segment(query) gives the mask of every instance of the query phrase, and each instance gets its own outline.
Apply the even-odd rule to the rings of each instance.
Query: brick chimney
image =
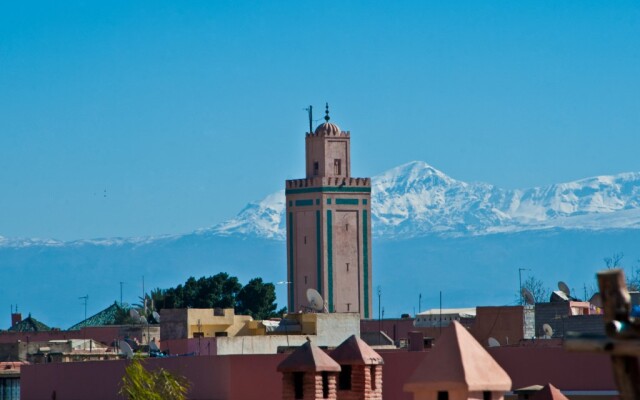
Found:
[[[21,322],[22,320],[22,318],[21,313],[16,312],[11,314],[11,325],[12,327]]]
[[[337,400],[382,400],[382,367],[383,361],[382,357],[363,341],[353,334],[341,344],[331,353],[331,357],[340,365],[341,371],[338,377],[338,383]]]
[[[283,385],[282,400],[308,400],[325,399],[336,400],[336,387],[337,375],[340,371],[340,366],[321,349],[309,341],[300,347],[278,365],[277,370],[283,373]]]

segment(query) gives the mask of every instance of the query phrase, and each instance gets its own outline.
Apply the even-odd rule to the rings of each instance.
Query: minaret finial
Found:
[[[330,119],[329,114],[329,110],[328,101],[326,104],[326,110],[325,112],[326,114],[324,118],[327,123]]]

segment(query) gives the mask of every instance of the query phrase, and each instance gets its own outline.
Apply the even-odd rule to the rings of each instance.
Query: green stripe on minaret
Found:
[[[321,265],[322,259],[321,236],[321,214],[319,210],[316,213],[316,243],[317,247],[316,251],[317,255],[317,288],[318,292],[322,294],[322,276]]]
[[[288,281],[287,288],[289,296],[289,312],[295,312],[294,301],[294,288],[293,284],[294,278],[294,263],[293,234],[293,213],[289,212],[289,236],[289,277]]]
[[[332,253],[332,215],[331,210],[327,210],[327,246],[328,250],[327,255],[328,284],[328,298],[329,312],[334,312],[333,303],[333,276]]]
[[[368,284],[369,277],[369,273],[368,246],[368,234],[367,227],[368,229],[367,218],[367,211],[363,209],[363,261],[364,297],[364,318],[367,319],[369,318],[369,282]]]

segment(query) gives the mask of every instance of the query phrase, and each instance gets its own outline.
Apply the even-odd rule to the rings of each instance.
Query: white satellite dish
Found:
[[[132,319],[138,320],[140,316],[139,312],[138,311],[134,309],[130,309],[129,313]]]
[[[500,344],[498,340],[492,337],[489,337],[488,339],[488,343],[489,347],[500,347]]]
[[[149,323],[148,322],[145,316],[140,316],[139,319],[140,323],[145,324]]]
[[[548,324],[544,323],[546,324],[543,324],[543,329],[545,336],[545,337],[550,338],[553,336],[553,331],[552,327]]]
[[[527,305],[534,305],[535,303],[535,299],[532,293],[526,288],[522,288],[522,295]]]
[[[118,341],[118,344],[122,353],[126,356],[127,359],[132,359],[134,355],[134,353],[131,347],[126,341],[122,340]]]
[[[590,303],[599,308],[602,308],[602,298],[600,293],[598,292],[597,292],[590,298],[589,303]]]
[[[567,284],[565,282],[561,281],[559,281],[558,284],[558,288],[567,295],[567,297],[571,298],[571,291]]]
[[[150,350],[155,352],[159,352],[160,350],[155,341],[155,339],[150,342],[149,343],[149,348]]]
[[[312,288],[308,288],[310,289],[307,289],[306,295],[309,305],[309,307],[316,311],[320,311],[319,312],[323,311],[324,307],[324,301],[322,297],[318,291]]]
[[[160,323],[160,316],[158,312],[154,311],[153,310],[152,315],[153,317],[156,322],[156,323]]]

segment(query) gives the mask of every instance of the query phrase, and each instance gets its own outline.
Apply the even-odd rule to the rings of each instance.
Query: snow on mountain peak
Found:
[[[453,179],[437,169],[422,161],[413,161],[388,170],[372,178],[372,218],[374,235],[390,238],[399,238],[421,236],[429,234],[470,235],[552,228],[588,229],[629,228],[640,228],[640,173],[626,173],[610,176],[600,176],[543,187],[514,190],[502,189],[486,183],[467,183]],[[252,235],[275,239],[285,239],[285,194],[281,190],[245,207],[236,217],[206,230],[219,235]],[[613,214],[625,211],[626,219]]]

